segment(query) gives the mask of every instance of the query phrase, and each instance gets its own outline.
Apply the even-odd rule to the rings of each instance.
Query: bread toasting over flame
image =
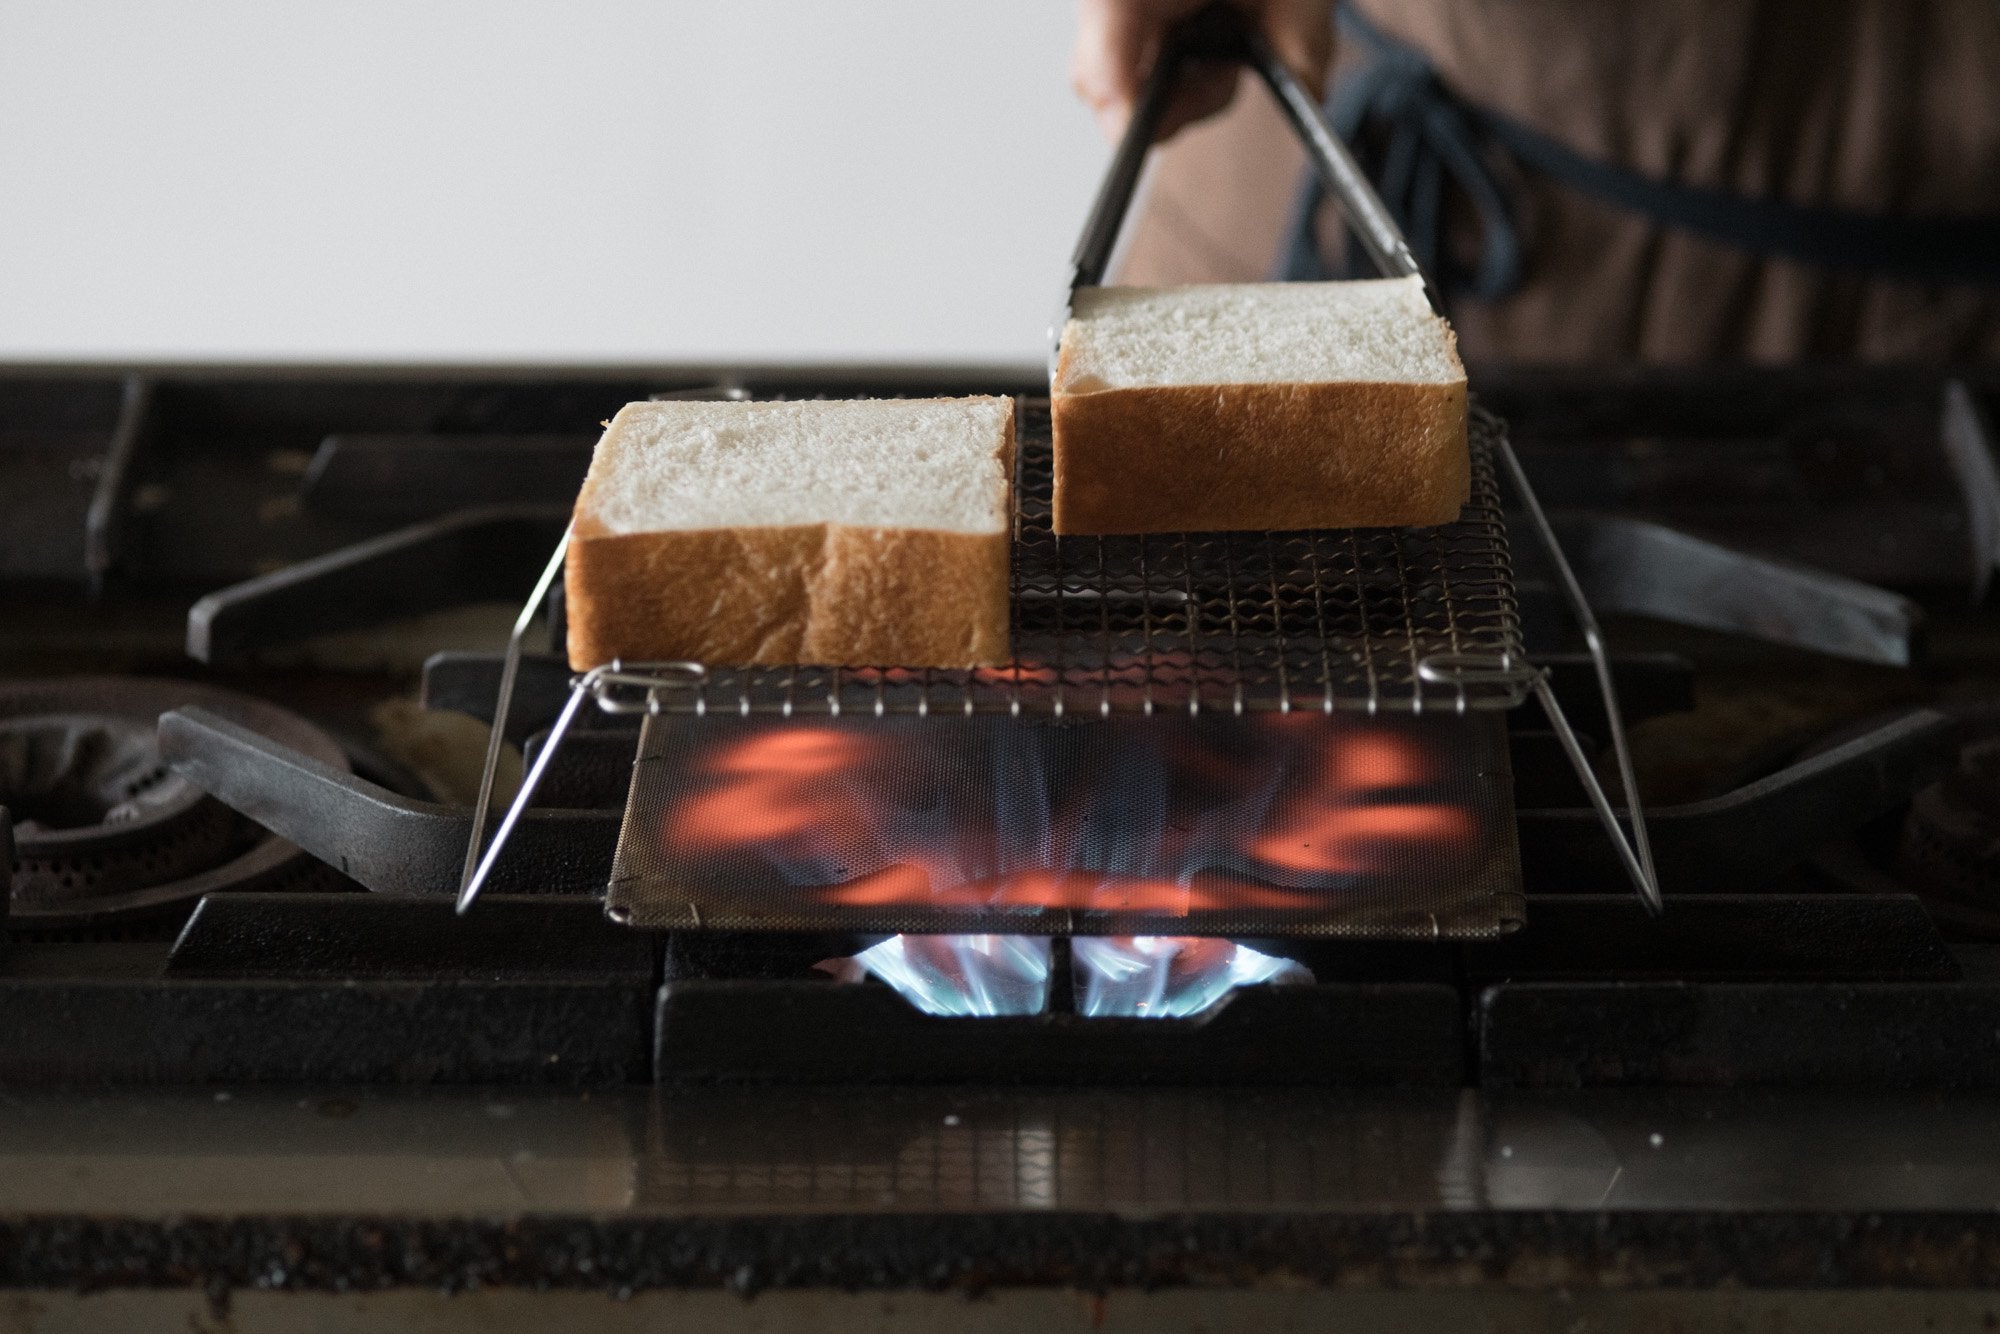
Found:
[[[1055,531],[1065,535],[1432,525],[1454,520],[1469,495],[1465,376],[1451,331],[1430,309],[1418,279],[1079,290],[1064,333],[1053,390]]]
[[[956,399],[770,402],[645,402],[629,404],[608,424],[578,499],[565,577],[570,662],[578,670],[610,661],[686,660],[728,665],[791,664],[965,667],[1006,661],[1014,402],[1006,397]]]

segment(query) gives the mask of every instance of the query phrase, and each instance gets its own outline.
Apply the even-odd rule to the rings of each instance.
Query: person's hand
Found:
[[[1167,29],[1202,7],[1206,0],[1080,0],[1078,35],[1073,58],[1072,82],[1079,96],[1092,108],[1106,137],[1115,141],[1122,135],[1138,95],[1159,56]],[[1332,56],[1332,0],[1230,0],[1258,23],[1280,59],[1317,95],[1321,95]],[[1194,63],[1185,68],[1178,91],[1166,111],[1158,136],[1162,141],[1188,124],[1220,112],[1232,100],[1240,69],[1233,65]]]

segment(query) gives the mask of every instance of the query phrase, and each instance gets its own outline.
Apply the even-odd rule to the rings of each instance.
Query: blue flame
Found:
[[[1181,1018],[1201,1013],[1236,987],[1268,983],[1312,983],[1312,973],[1295,961],[1266,955],[1241,944],[1230,946],[1218,956],[1194,961],[1186,938],[1141,936],[1124,938],[1078,937],[1073,941],[1078,1012],[1086,1016]]]
[[[1312,983],[1313,973],[1293,960],[1266,955],[1241,944],[1205,951],[1184,938],[1162,937],[1076,937],[1072,944],[1078,1012],[1089,1017],[1183,1018],[1203,1012],[1236,987],[1261,984]],[[988,935],[892,936],[854,957],[848,975],[858,977],[862,970],[887,983],[924,1013],[947,1016],[1037,1015],[1047,1008],[1051,970],[1050,941],[1042,936]]]
[[[1039,1014],[1047,1006],[1050,975],[1050,951],[1048,938],[989,934],[934,936],[897,935],[874,945],[853,958],[855,963],[899,992],[924,1013],[953,1016],[990,1016]]]

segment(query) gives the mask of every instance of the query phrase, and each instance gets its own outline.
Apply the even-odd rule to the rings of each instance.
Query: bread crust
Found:
[[[1056,393],[1052,402],[1054,445],[1053,529],[1059,534],[1115,534],[1435,525],[1455,520],[1470,494],[1465,381],[1455,382],[1191,385]]]
[[[592,478],[580,493],[564,573],[569,665],[583,671],[610,661],[687,661],[732,665],[893,666],[955,668],[1003,664],[1009,659],[1010,532],[970,533],[828,524],[611,533],[595,518]],[[1011,501],[1015,427],[1011,416],[999,454]]]
[[[951,668],[1002,663],[1008,656],[1008,535],[816,525],[812,526],[598,535],[573,537],[565,572],[569,661],[579,671],[610,661],[682,660],[731,665],[888,665]]]

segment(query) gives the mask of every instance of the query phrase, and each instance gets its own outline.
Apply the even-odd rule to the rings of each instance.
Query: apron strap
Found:
[[[1342,35],[1368,51],[1368,63],[1333,91],[1328,117],[1367,169],[1426,270],[1438,276],[1446,296],[1470,295],[1486,301],[1503,297],[1519,286],[1522,258],[1512,207],[1488,163],[1503,152],[1520,167],[1663,227],[1695,233],[1751,253],[1920,284],[2000,286],[2000,216],[1894,216],[1799,204],[1661,180],[1581,153],[1519,121],[1466,101],[1444,85],[1423,53],[1391,37],[1343,2],[1337,17]],[[1324,195],[1310,177],[1299,196],[1280,272],[1287,281],[1329,277],[1311,226]],[[1478,258],[1469,268],[1446,253],[1444,192],[1453,188],[1471,205],[1478,225]]]

